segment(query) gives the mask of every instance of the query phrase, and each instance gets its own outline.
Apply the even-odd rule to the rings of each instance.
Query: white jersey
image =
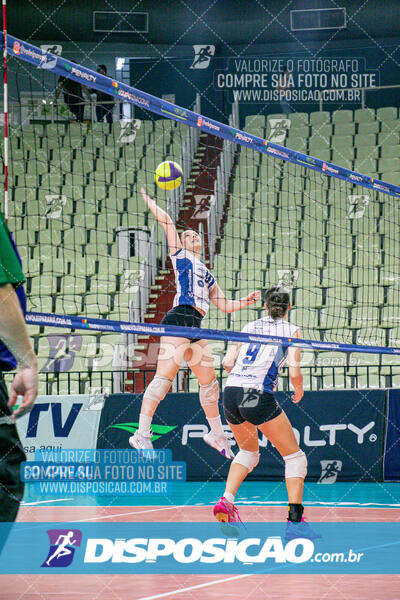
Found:
[[[203,263],[185,248],[180,248],[175,254],[171,255],[171,260],[174,268],[176,288],[176,293],[173,304],[173,307],[180,305],[191,305],[207,313],[209,308],[209,294],[215,283],[215,278]]]
[[[253,388],[267,392],[273,392],[278,382],[278,376],[287,359],[288,347],[284,348],[280,345],[265,344],[248,342],[242,344],[235,364],[226,382],[226,386]],[[242,331],[248,333],[259,335],[287,337],[293,337],[299,327],[282,319],[273,320],[271,317],[267,316],[247,324]]]

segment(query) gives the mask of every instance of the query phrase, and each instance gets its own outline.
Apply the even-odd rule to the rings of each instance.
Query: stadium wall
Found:
[[[298,42],[288,43],[254,44],[248,47],[237,44],[225,45],[211,32],[206,42],[215,46],[215,52],[206,68],[194,68],[195,52],[194,46],[202,41],[201,36],[195,39],[193,44],[174,45],[173,50],[167,45],[114,43],[104,42],[95,47],[87,42],[75,43],[58,40],[54,43],[61,45],[63,57],[96,71],[97,64],[106,64],[110,77],[119,77],[115,69],[117,57],[125,57],[129,63],[129,84],[158,97],[168,94],[174,94],[176,104],[186,107],[192,106],[197,92],[201,93],[203,114],[220,121],[231,112],[231,104],[234,99],[234,89],[239,91],[241,128],[248,114],[268,114],[281,112],[280,104],[264,95],[273,88],[271,71],[260,87],[253,76],[249,82],[240,83],[233,88],[224,75],[236,76],[240,82],[240,77],[248,74],[257,76],[268,71],[257,71],[256,60],[268,58],[282,61],[271,67],[278,75],[286,61],[326,59],[328,66],[328,90],[333,79],[329,69],[335,60],[344,59],[355,60],[355,65],[344,68],[345,77],[338,86],[339,90],[359,84],[371,83],[370,75],[374,77],[374,86],[398,85],[400,78],[400,64],[396,61],[388,61],[387,57],[393,55],[400,44],[400,37],[372,40],[333,41],[321,52],[317,47],[317,42],[307,41],[307,49],[300,52]],[[321,87],[322,79],[317,79],[295,87],[309,93],[307,100],[294,102],[291,107],[298,112],[307,112],[319,110],[319,103],[315,94]],[[367,93],[366,104],[369,108],[400,105],[400,89],[386,89]],[[31,91],[47,91],[56,87],[57,81],[50,73],[35,72]],[[325,110],[361,108],[361,96],[353,98],[348,94],[324,105]],[[10,69],[10,97],[16,97],[23,92],[17,75]],[[308,75],[307,66],[296,66],[295,71],[304,78]],[[49,39],[37,40],[33,43],[38,46],[51,44]]]

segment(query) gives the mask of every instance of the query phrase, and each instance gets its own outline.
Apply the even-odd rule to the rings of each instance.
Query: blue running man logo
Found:
[[[67,567],[72,563],[76,547],[80,546],[82,539],[82,532],[79,530],[63,530],[56,529],[52,530],[48,530],[47,533],[49,537],[50,545],[48,554],[44,562],[40,567]]]

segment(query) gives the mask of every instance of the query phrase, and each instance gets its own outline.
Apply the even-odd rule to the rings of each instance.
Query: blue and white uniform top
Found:
[[[171,255],[171,260],[174,268],[176,288],[176,293],[173,304],[173,308],[180,305],[189,305],[197,308],[207,313],[209,308],[209,295],[216,282],[214,277],[204,264],[185,248],[181,248],[175,254]]]
[[[254,343],[242,343],[235,365],[226,380],[226,386],[252,388],[262,391],[272,393],[277,385],[279,373],[286,361],[288,348],[281,345]],[[271,317],[267,316],[249,323],[243,328],[242,332],[258,335],[289,337],[293,337],[299,327],[282,319],[273,320]]]

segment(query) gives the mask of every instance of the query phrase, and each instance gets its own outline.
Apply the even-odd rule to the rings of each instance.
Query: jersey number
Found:
[[[255,362],[257,356],[260,349],[261,345],[260,343],[251,343],[253,344],[249,344],[245,357],[243,359],[243,364],[251,364]]]

